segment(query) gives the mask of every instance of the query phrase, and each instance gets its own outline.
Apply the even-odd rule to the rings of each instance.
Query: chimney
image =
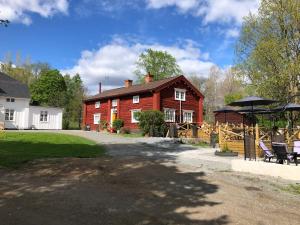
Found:
[[[132,86],[132,82],[134,81],[130,80],[125,80],[124,84],[126,88],[131,87]]]
[[[101,82],[99,82],[99,91],[98,89],[99,93],[100,94],[102,90],[101,89],[101,85],[102,87]]]
[[[152,82],[153,81],[153,77],[155,77],[149,73],[151,72],[148,72],[148,74],[144,76],[146,77],[144,79],[146,84]]]

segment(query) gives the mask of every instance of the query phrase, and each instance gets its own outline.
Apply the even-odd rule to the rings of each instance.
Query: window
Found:
[[[186,99],[186,90],[184,89],[179,89],[175,88],[175,100],[185,101]]]
[[[98,102],[95,102],[95,108],[100,108],[100,101],[96,101]]]
[[[139,122],[137,117],[137,113],[141,111],[141,109],[133,109],[135,110],[131,110],[131,122],[134,123],[138,123]]]
[[[194,122],[193,121],[193,111],[187,110],[183,110],[183,122],[190,123]]]
[[[112,99],[112,107],[116,107],[118,103],[117,100],[118,99],[114,99],[113,101]]]
[[[100,113],[96,113],[98,114],[94,114],[94,124],[100,124],[100,121],[101,117]]]
[[[164,109],[165,121],[168,122],[175,122],[175,109],[170,109],[166,108]]]
[[[139,96],[133,96],[133,103],[135,104],[139,103]]]
[[[14,117],[15,111],[14,109],[6,109],[5,112],[5,121],[14,121]]]
[[[6,102],[15,102],[15,99],[13,98],[6,98]]]
[[[48,120],[48,112],[46,111],[41,111],[40,114],[40,122],[47,122]]]

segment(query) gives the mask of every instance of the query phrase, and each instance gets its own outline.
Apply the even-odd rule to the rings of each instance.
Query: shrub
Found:
[[[106,130],[105,129],[107,128],[108,124],[109,123],[105,120],[101,120],[100,123],[100,129]]]
[[[164,135],[165,131],[166,128],[164,119],[164,115],[161,111],[155,110],[151,110],[147,111],[140,112],[137,114],[137,118],[139,121],[139,126],[141,130],[142,130],[144,135],[155,136],[155,137],[162,136]]]
[[[114,120],[112,126],[115,130],[119,130],[123,127],[124,123],[123,120],[119,119],[115,119],[117,120]]]

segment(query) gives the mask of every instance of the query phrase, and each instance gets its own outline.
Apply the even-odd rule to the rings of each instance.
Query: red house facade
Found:
[[[101,92],[101,83],[100,85],[98,94],[85,99],[83,105],[83,127],[89,125],[92,130],[96,130],[99,125],[100,121],[105,121],[111,124],[117,118],[124,120],[124,127],[132,129],[138,129],[138,122],[135,116],[136,112],[148,110],[159,110],[165,113],[165,121],[170,123],[181,122],[196,123],[201,125],[203,120],[203,101],[204,97],[197,88],[194,87],[183,75],[169,78],[157,81],[153,81],[153,76],[149,74],[145,76],[145,84],[132,85],[132,80],[126,80],[124,87]]]

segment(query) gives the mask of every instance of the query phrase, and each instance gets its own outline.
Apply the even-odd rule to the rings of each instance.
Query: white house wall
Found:
[[[62,129],[62,116],[63,114],[62,109],[58,108],[52,108],[36,106],[30,106],[29,109],[30,112],[29,121],[30,124],[33,129],[51,129],[58,130]],[[47,111],[48,113],[48,121],[46,122],[41,122],[40,119],[40,115],[41,111]]]
[[[0,119],[4,122],[5,126],[5,128],[10,129],[28,129],[29,127],[29,119],[28,121],[29,115],[29,105],[30,99],[15,98],[15,102],[6,102],[6,97],[0,97],[0,110],[1,110],[0,114]],[[5,109],[11,109],[15,110],[14,119],[13,121],[4,121],[5,115]]]

